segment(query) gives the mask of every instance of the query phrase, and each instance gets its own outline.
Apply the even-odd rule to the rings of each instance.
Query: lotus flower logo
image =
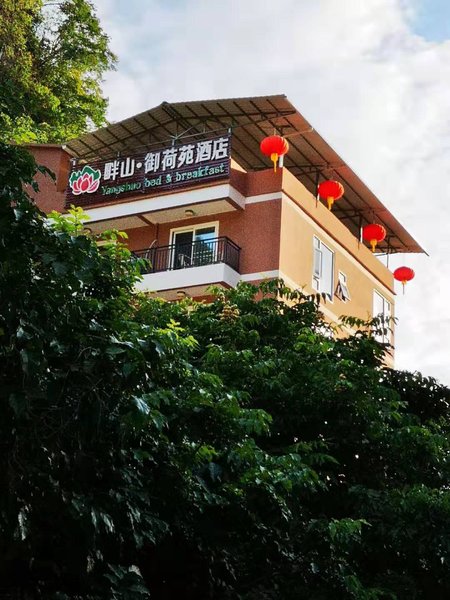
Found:
[[[92,193],[96,192],[99,186],[101,174],[100,170],[94,169],[87,165],[85,165],[82,170],[73,172],[70,177],[69,182],[70,187],[74,195],[77,195],[85,193]]]

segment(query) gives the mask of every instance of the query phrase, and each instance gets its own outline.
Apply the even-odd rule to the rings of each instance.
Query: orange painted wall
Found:
[[[128,230],[130,249],[135,250],[147,248],[153,239],[158,238],[158,246],[164,246],[170,244],[170,232],[172,228],[187,227],[203,223],[219,222],[218,236],[225,236],[241,247],[240,262],[240,270],[242,274],[278,269],[279,259],[281,221],[281,201],[274,201],[252,204],[248,205],[245,210],[240,210],[199,218],[192,218],[170,223],[161,224],[157,227],[145,227]]]
[[[148,249],[152,243],[158,236],[157,226],[153,225],[145,225],[142,227],[126,230],[128,237],[127,244],[131,250],[139,250]]]
[[[39,173],[36,177],[40,190],[38,194],[28,190],[31,196],[35,199],[38,206],[41,210],[48,213],[55,209],[59,212],[64,212],[64,193],[67,185],[68,173],[70,169],[70,156],[60,146],[54,145],[31,145],[26,148],[34,157],[38,165],[43,165],[50,169],[56,177],[56,182],[49,177]]]
[[[247,195],[248,197],[280,191],[282,187],[284,169],[278,169],[275,173],[272,168],[257,172],[249,172],[247,175]]]

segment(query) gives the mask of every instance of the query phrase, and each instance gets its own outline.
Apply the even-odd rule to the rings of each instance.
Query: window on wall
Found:
[[[313,271],[313,288],[319,292],[326,294],[332,301],[334,284],[334,253],[318,238],[314,236],[314,248]]]
[[[338,283],[336,288],[335,295],[341,300],[345,302],[351,299],[347,283],[347,276],[343,272],[339,271],[338,276]]]
[[[373,303],[373,317],[381,317],[384,323],[384,333],[379,333],[374,336],[377,341],[384,343],[389,343],[391,340],[390,324],[389,320],[391,316],[391,303],[378,292],[374,290]],[[380,327],[383,327],[381,324]]]

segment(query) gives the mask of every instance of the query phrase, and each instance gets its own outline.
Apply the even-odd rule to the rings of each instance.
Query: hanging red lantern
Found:
[[[288,141],[284,138],[280,136],[276,135],[272,135],[265,138],[261,141],[260,148],[261,152],[267,156],[269,156],[272,161],[274,165],[274,172],[276,172],[276,168],[277,162],[279,157],[283,157],[287,153],[289,149],[289,145]]]
[[[369,242],[371,246],[373,252],[375,252],[376,247],[378,243],[384,240],[386,236],[386,229],[382,225],[378,224],[370,224],[363,227],[363,231],[362,235],[364,240]]]
[[[403,287],[403,294],[405,287],[406,283],[414,278],[415,274],[414,270],[405,266],[403,266],[396,269],[393,274],[396,280],[401,282]]]
[[[318,187],[318,193],[321,198],[327,200],[328,205],[328,209],[331,210],[334,202],[342,197],[344,193],[344,188],[342,184],[336,181],[332,180],[328,180],[320,183]]]

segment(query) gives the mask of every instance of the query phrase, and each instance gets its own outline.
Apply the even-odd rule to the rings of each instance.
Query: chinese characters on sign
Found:
[[[67,205],[75,202],[79,204],[93,204],[106,197],[110,199],[144,193],[153,193],[159,190],[200,183],[206,180],[225,178],[229,176],[230,136],[220,137],[146,152],[141,154],[99,162],[73,168],[69,180],[66,201]],[[95,179],[96,185],[88,185],[87,180]]]

